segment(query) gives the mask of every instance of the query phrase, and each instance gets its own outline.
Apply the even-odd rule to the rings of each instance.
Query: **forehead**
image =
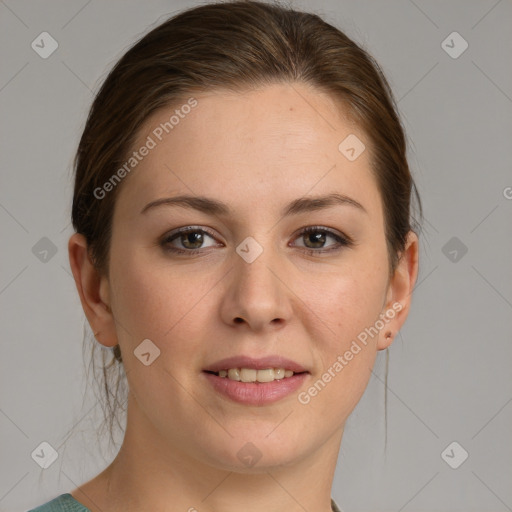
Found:
[[[144,146],[150,147],[125,179],[116,208],[122,210],[130,204],[130,210],[140,211],[146,203],[157,198],[182,193],[213,196],[234,205],[257,205],[264,201],[267,206],[295,199],[309,193],[316,194],[336,192],[358,197],[360,202],[379,203],[379,194],[370,169],[369,156],[369,142],[365,134],[344,115],[339,105],[328,95],[303,84],[275,84],[255,90],[232,92],[217,90],[185,97],[182,103],[160,109],[148,118],[140,130],[132,151],[137,151]],[[356,137],[367,147],[356,160],[350,161],[338,146],[349,137]]]

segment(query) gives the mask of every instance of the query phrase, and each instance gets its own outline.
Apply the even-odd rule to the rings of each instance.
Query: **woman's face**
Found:
[[[113,219],[109,281],[103,280],[100,292],[111,306],[131,393],[127,429],[163,454],[179,453],[217,467],[241,471],[292,463],[319,451],[328,439],[340,439],[344,423],[366,388],[378,349],[386,348],[385,332],[396,332],[406,317],[409,290],[402,280],[395,286],[389,279],[382,201],[369,165],[369,140],[358,128],[341,117],[331,98],[303,84],[281,84],[241,93],[213,92],[193,96],[197,100],[157,111],[140,131],[135,147],[137,163],[121,185]],[[255,372],[269,367],[297,371],[291,378],[274,371],[274,383],[232,381],[240,367],[242,380],[272,379],[272,371]],[[187,195],[191,199],[174,204],[147,205],[153,201]],[[228,378],[208,372],[231,369]],[[182,228],[191,228],[187,234],[175,234]]]

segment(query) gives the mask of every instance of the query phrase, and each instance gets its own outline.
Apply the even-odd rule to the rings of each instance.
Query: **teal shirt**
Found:
[[[50,501],[36,508],[27,512],[90,512],[90,509],[89,509],[74,499],[72,495],[68,493],[61,495]]]
[[[67,493],[61,495],[49,502],[27,512],[90,512],[90,510],[73,498],[71,494]],[[335,502],[331,498],[331,507],[333,512],[341,512]]]

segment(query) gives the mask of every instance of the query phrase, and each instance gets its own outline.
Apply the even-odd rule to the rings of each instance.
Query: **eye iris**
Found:
[[[306,247],[316,249],[321,248],[325,245],[327,236],[333,236],[321,230],[312,231],[304,232],[302,236]],[[191,231],[189,232],[182,232],[180,235],[180,239],[183,246],[188,249],[200,249],[204,242],[204,234],[200,231]]]
[[[325,244],[326,233],[320,232],[321,231],[317,231],[315,232],[311,232],[306,234],[305,237],[305,241],[312,241],[313,245],[313,249],[314,248],[322,247],[322,245]],[[307,247],[310,247],[307,243],[306,244]]]
[[[184,246],[185,247],[193,249],[198,248],[202,245],[203,241],[203,234],[199,232],[194,232],[190,233],[185,233],[181,235],[181,240]],[[192,237],[192,244],[197,244],[197,245],[190,247],[189,243],[191,240]]]

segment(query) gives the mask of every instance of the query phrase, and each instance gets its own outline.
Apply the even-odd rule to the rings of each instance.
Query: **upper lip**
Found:
[[[204,368],[204,371],[217,372],[221,370],[225,370],[235,368],[244,368],[260,370],[272,368],[282,368],[286,370],[290,370],[296,373],[306,372],[307,370],[299,364],[287,358],[276,355],[271,355],[259,358],[255,358],[247,356],[235,356],[223,359],[213,363]]]

